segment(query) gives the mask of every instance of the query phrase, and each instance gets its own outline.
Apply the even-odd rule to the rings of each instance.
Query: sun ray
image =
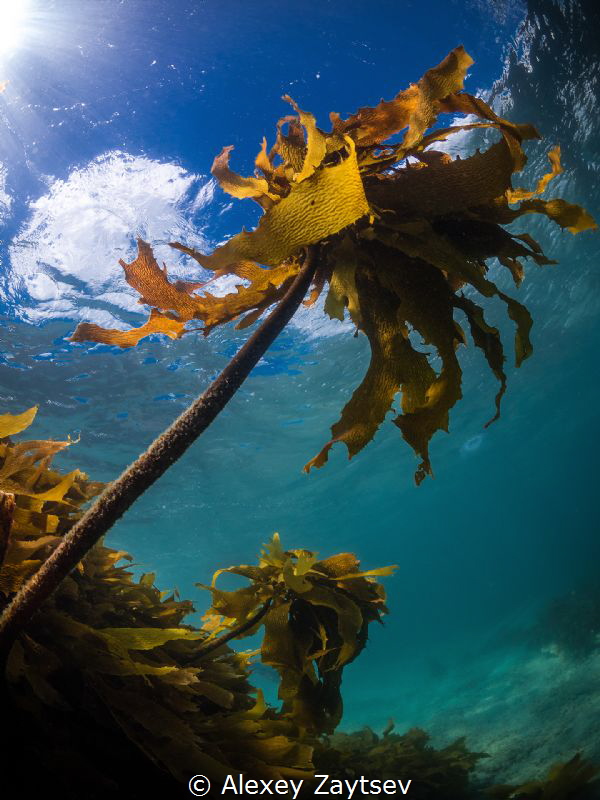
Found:
[[[21,43],[26,27],[28,19],[28,13],[30,10],[30,0],[11,0],[11,2],[4,4],[0,13],[0,57],[14,51]]]

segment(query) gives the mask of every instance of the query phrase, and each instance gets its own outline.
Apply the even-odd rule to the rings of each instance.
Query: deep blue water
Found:
[[[246,336],[230,329],[179,341],[145,340],[133,351],[69,344],[66,340],[80,318],[114,325],[141,321],[133,292],[123,281],[118,258],[132,258],[136,234],[151,240],[180,275],[197,275],[190,263],[176,264],[165,243],[176,237],[208,249],[258,218],[251,204],[230,199],[210,182],[210,164],[223,145],[235,144],[232,166],[247,175],[263,134],[272,141],[276,119],[289,112],[280,95],[288,93],[325,126],[330,109],[346,114],[394,95],[461,42],[475,59],[465,88],[487,93],[510,120],[534,122],[546,138],[532,147],[523,182],[532,183],[544,170],[547,147],[561,143],[565,173],[552,184],[552,194],[581,204],[600,218],[597,17],[592,4],[449,2],[260,2],[32,2],[21,48],[0,57],[0,80],[11,81],[0,99],[0,396],[2,413],[41,405],[31,434],[60,438],[80,430],[81,442],[61,456],[60,466],[83,468],[96,479],[111,480],[210,382]],[[205,603],[194,582],[207,582],[215,568],[253,560],[262,542],[278,529],[286,546],[312,548],[325,555],[345,550],[357,552],[366,568],[398,562],[398,575],[387,580],[390,616],[344,679],[345,728],[368,724],[381,729],[392,715],[399,730],[418,723],[431,728],[440,741],[465,733],[474,749],[493,749],[501,766],[513,763],[523,737],[541,735],[528,758],[541,767],[578,749],[600,756],[592,718],[600,697],[594,678],[598,652],[574,659],[553,645],[552,634],[536,644],[524,633],[551,599],[596,584],[600,557],[597,504],[600,385],[598,364],[600,292],[598,235],[574,236],[529,218],[524,226],[560,264],[542,269],[531,267],[520,293],[534,314],[534,356],[517,371],[511,368],[501,421],[484,431],[496,388],[478,352],[463,351],[464,398],[452,413],[450,435],[438,434],[431,445],[435,479],[414,488],[414,457],[389,422],[351,463],[340,445],[325,468],[305,476],[301,466],[318,451],[368,364],[366,338],[353,338],[349,328],[304,311],[277,342],[218,421],[112,530],[107,543],[132,551],[140,569],[156,571],[158,584]]]

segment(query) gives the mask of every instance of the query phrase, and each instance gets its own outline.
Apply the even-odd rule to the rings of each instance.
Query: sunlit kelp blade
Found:
[[[461,45],[452,51],[438,66],[427,71],[417,84],[412,84],[409,88],[398,93],[392,101],[383,101],[374,108],[364,107],[343,122],[336,113],[331,115],[334,131],[341,133],[348,131],[358,144],[363,147],[380,143],[399,131],[408,128],[401,146],[407,148],[413,146],[421,139],[424,133],[434,122],[438,113],[437,102],[448,95],[462,89],[467,69],[475,62]]]
[[[241,279],[236,291],[218,298],[200,284],[173,285],[155,262],[149,245],[140,241],[138,259],[124,267],[128,281],[152,309],[150,320],[143,327],[120,333],[82,324],[73,335],[76,341],[90,340],[131,346],[152,331],[175,337],[188,333],[190,320],[202,320],[206,334],[214,327],[241,318],[238,327],[250,325],[283,296],[301,266],[303,249],[318,244],[318,264],[308,306],[325,290],[324,312],[342,320],[347,310],[353,323],[369,338],[371,361],[363,381],[346,405],[328,443],[305,467],[322,467],[334,442],[344,442],[351,458],[369,442],[401,394],[399,413],[392,420],[420,460],[415,476],[418,484],[432,471],[428,443],[438,430],[448,430],[450,411],[462,395],[460,366],[455,351],[468,341],[454,313],[464,314],[473,340],[499,382],[492,422],[499,417],[501,400],[506,388],[505,354],[498,328],[486,319],[483,307],[462,292],[467,287],[487,298],[499,297],[515,327],[515,362],[518,367],[532,352],[532,317],[525,306],[498,288],[488,273],[488,261],[496,258],[518,288],[525,277],[524,258],[541,266],[552,263],[528,232],[512,233],[502,227],[530,213],[542,214],[573,234],[597,227],[586,210],[557,198],[546,200],[539,197],[562,171],[558,145],[549,150],[550,168],[533,189],[513,188],[513,176],[527,164],[523,143],[541,137],[534,125],[514,123],[498,116],[482,99],[463,91],[464,79],[473,59],[458,46],[437,66],[391,100],[361,109],[345,120],[332,113],[332,131],[319,130],[315,118],[286,96],[296,113],[278,120],[275,144],[270,150],[264,138],[255,161],[256,175],[242,178],[228,165],[232,147],[225,147],[213,164],[213,175],[233,198],[253,198],[264,210],[256,230],[237,234],[210,254],[203,254],[179,242],[172,245],[218,275],[233,274]],[[482,152],[454,160],[434,146],[458,131],[487,128],[498,132],[501,138]],[[441,113],[476,115],[478,122],[433,129]],[[412,346],[411,334],[430,347],[427,354]],[[399,143],[386,144],[386,139],[404,131]]]
[[[0,439],[18,434],[29,427],[33,421],[37,412],[37,405],[20,414],[13,414],[7,413],[0,415]]]
[[[154,333],[164,334],[174,339],[181,337],[185,331],[185,324],[166,315],[153,308],[147,321],[142,326],[124,331],[103,328],[95,324],[89,323],[80,323],[71,338],[73,342],[95,341],[101,343],[126,348],[137,345],[140,340]]]

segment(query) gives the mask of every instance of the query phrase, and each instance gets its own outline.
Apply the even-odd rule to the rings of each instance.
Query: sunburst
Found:
[[[18,48],[22,41],[26,29],[31,7],[30,0],[11,0],[2,4],[0,10],[0,57],[9,54]]]

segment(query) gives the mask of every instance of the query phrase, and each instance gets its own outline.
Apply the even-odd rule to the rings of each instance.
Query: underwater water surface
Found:
[[[179,239],[205,252],[258,219],[257,208],[226,196],[210,176],[210,164],[223,145],[234,144],[235,169],[249,175],[261,136],[273,137],[273,120],[289,112],[280,95],[289,94],[325,127],[330,109],[347,114],[392,96],[461,43],[475,59],[465,85],[510,120],[535,123],[544,139],[527,145],[529,161],[518,185],[532,185],[545,170],[547,149],[560,143],[564,169],[549,193],[581,205],[600,219],[600,17],[594,2],[379,2],[259,2],[32,2],[20,47],[0,55],[0,80],[10,81],[0,98],[0,414],[40,405],[31,433],[37,439],[80,435],[80,442],[56,459],[62,469],[82,468],[94,480],[111,481],[211,382],[248,335],[232,326],[174,341],[154,335],[130,350],[67,341],[80,320],[115,328],[141,324],[143,312],[117,261],[134,259],[136,236],[149,240],[177,277],[197,279],[198,266],[171,251],[167,242]],[[595,231],[572,236],[547,220],[527,219],[526,227],[558,265],[529,266],[519,291],[498,275],[498,284],[528,305],[533,317],[533,357],[516,370],[508,347],[508,387],[499,421],[486,429],[497,387],[478,350],[462,348],[463,397],[450,413],[450,434],[438,433],[430,444],[435,477],[414,486],[415,456],[391,424],[383,424],[372,442],[350,462],[341,443],[332,449],[328,465],[307,475],[301,468],[319,450],[369,363],[366,337],[353,337],[353,325],[324,317],[321,307],[300,310],[219,418],[202,437],[110,531],[106,543],[132,553],[138,572],[155,572],[160,587],[175,588],[197,606],[196,625],[210,600],[195,583],[209,583],[216,568],[253,562],[262,543],[278,530],[284,546],[308,548],[324,556],[355,551],[365,569],[398,563],[396,575],[385,579],[389,611],[384,626],[372,626],[366,652],[345,670],[343,731],[367,725],[380,732],[392,717],[397,730],[425,727],[438,745],[464,735],[472,749],[493,755],[478,768],[505,782],[523,780],[578,752],[600,761],[600,607],[598,522],[600,241]],[[468,133],[447,142],[451,155],[470,155],[477,145]],[[508,343],[515,335],[498,303],[485,304]],[[254,676],[275,703],[275,683],[265,667]]]

